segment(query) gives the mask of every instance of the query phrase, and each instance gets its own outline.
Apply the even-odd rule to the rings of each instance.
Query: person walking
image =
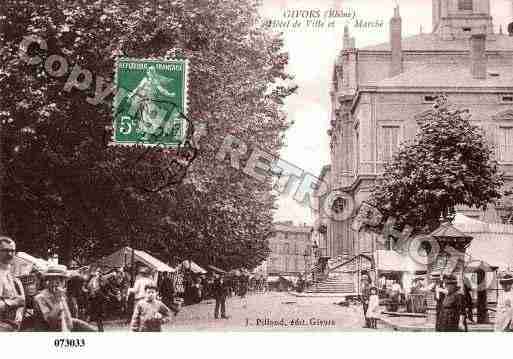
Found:
[[[368,316],[367,318],[367,313],[369,305],[370,293],[370,289],[371,285],[369,277],[365,275],[362,279],[362,283],[361,296],[363,307],[363,311],[364,319],[365,323],[364,328],[370,328],[370,322]]]
[[[431,275],[433,282],[427,289],[434,292],[434,297],[436,304],[436,312],[435,327],[435,331],[440,331],[440,323],[441,315],[443,304],[447,291],[443,284],[441,280],[441,274],[437,272],[433,272]]]
[[[219,317],[219,310],[221,313],[221,318],[226,319],[230,318],[226,314],[226,300],[228,293],[230,289],[225,281],[224,275],[221,274],[214,282],[213,288],[213,292],[215,299],[215,305],[214,316],[217,320]]]
[[[25,295],[23,287],[21,283],[11,272],[11,265],[15,255],[16,245],[12,239],[4,236],[0,236],[0,332],[7,331],[16,331],[20,329],[25,305]]]
[[[513,292],[512,288],[513,282],[513,275],[508,273],[503,276],[499,281],[500,284],[503,290],[500,295],[498,300],[497,307],[496,318],[494,326],[494,331],[499,332],[504,332],[513,331]]]
[[[98,268],[93,274],[91,278],[88,283],[87,288],[89,300],[89,309],[88,307],[89,320],[97,323],[98,331],[103,332],[103,323],[105,307],[106,297],[103,286],[101,275],[101,270]]]
[[[175,290],[173,281],[172,276],[172,274],[168,272],[164,272],[161,280],[160,287],[160,292],[163,303],[167,306],[171,308],[174,304]]]
[[[457,280],[455,276],[449,275],[444,278],[444,282],[447,290],[447,294],[443,301],[441,310],[439,327],[437,331],[444,332],[459,332],[461,327],[465,328],[466,326],[465,318],[466,318],[465,312],[464,299],[462,294],[458,292],[459,289]]]
[[[472,289],[471,284],[469,280],[465,277],[464,278],[464,303],[466,315],[466,318],[472,323],[474,323],[473,314],[473,308]]]
[[[133,287],[128,290],[129,293],[133,293],[134,299],[134,306],[141,300],[146,297],[146,291],[145,289],[147,284],[153,284],[153,280],[151,278],[151,273],[148,267],[141,267],[139,271],[140,276],[136,280]]]
[[[241,300],[242,306],[243,308],[247,308],[247,296],[249,284],[249,279],[246,275],[242,275],[240,279],[239,293]]]

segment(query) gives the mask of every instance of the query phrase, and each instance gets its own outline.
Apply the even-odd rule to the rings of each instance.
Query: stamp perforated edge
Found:
[[[112,130],[111,139],[108,144],[108,146],[135,146],[137,145],[147,147],[158,147],[177,148],[182,142],[172,145],[125,142],[115,141],[116,125],[116,114],[117,106],[115,106],[116,99],[118,88],[118,79],[119,63],[122,61],[143,62],[176,63],[182,63],[184,68],[183,73],[184,77],[183,82],[183,98],[182,100],[183,114],[188,117],[189,97],[189,67],[190,63],[188,58],[180,59],[166,59],[150,57],[151,58],[137,58],[118,56],[115,61],[114,72],[114,85],[116,90],[116,94],[113,101],[111,113],[112,115]],[[181,134],[182,139],[185,139],[185,135],[187,132],[188,121],[184,120],[183,123]]]

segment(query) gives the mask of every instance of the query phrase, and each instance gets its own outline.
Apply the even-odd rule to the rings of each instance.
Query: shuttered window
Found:
[[[380,148],[378,148],[378,160],[382,162],[386,162],[391,160],[394,153],[398,150],[399,136],[399,126],[382,126],[380,129],[379,138]]]
[[[465,10],[472,11],[473,9],[473,0],[459,0],[458,3],[458,9],[461,10]]]
[[[499,162],[513,162],[513,127],[500,127],[498,135],[498,142]]]

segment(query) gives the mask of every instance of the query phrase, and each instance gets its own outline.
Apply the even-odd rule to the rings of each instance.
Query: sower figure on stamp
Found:
[[[18,279],[14,277],[10,270],[10,267],[15,255],[15,242],[11,239],[4,236],[0,236],[0,332],[5,331],[14,331],[19,330],[22,320],[25,303],[25,296],[22,284]]]
[[[439,328],[437,331],[446,332],[459,332],[461,327],[466,328],[466,315],[463,295],[457,291],[459,290],[457,279],[452,275],[444,277],[444,282],[447,289],[447,294],[443,301],[441,310]]]
[[[503,290],[500,295],[498,300],[497,307],[496,318],[494,328],[494,330],[498,332],[509,331],[513,331],[513,292],[512,288],[513,282],[513,276],[510,274],[505,274],[499,281],[500,284]]]
[[[219,309],[221,312],[221,318],[226,319],[230,318],[226,314],[226,300],[228,293],[230,289],[227,283],[225,282],[224,275],[221,274],[214,282],[213,288],[213,292],[215,299],[215,309],[214,316],[217,320],[219,317]]]

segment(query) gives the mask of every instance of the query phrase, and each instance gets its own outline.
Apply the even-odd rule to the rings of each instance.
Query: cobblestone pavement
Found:
[[[213,314],[214,310],[214,301],[210,300],[194,305],[184,307],[176,317],[163,327],[164,331],[176,330],[181,331],[219,330],[223,331],[230,330],[305,330],[312,331],[323,330],[363,330],[363,323],[361,306],[342,307],[336,304],[340,299],[334,298],[322,298],[296,297],[287,293],[268,292],[248,295],[246,308],[239,296],[227,299],[227,314],[230,319],[215,319]],[[120,323],[107,325],[105,330],[129,330],[128,326]]]

